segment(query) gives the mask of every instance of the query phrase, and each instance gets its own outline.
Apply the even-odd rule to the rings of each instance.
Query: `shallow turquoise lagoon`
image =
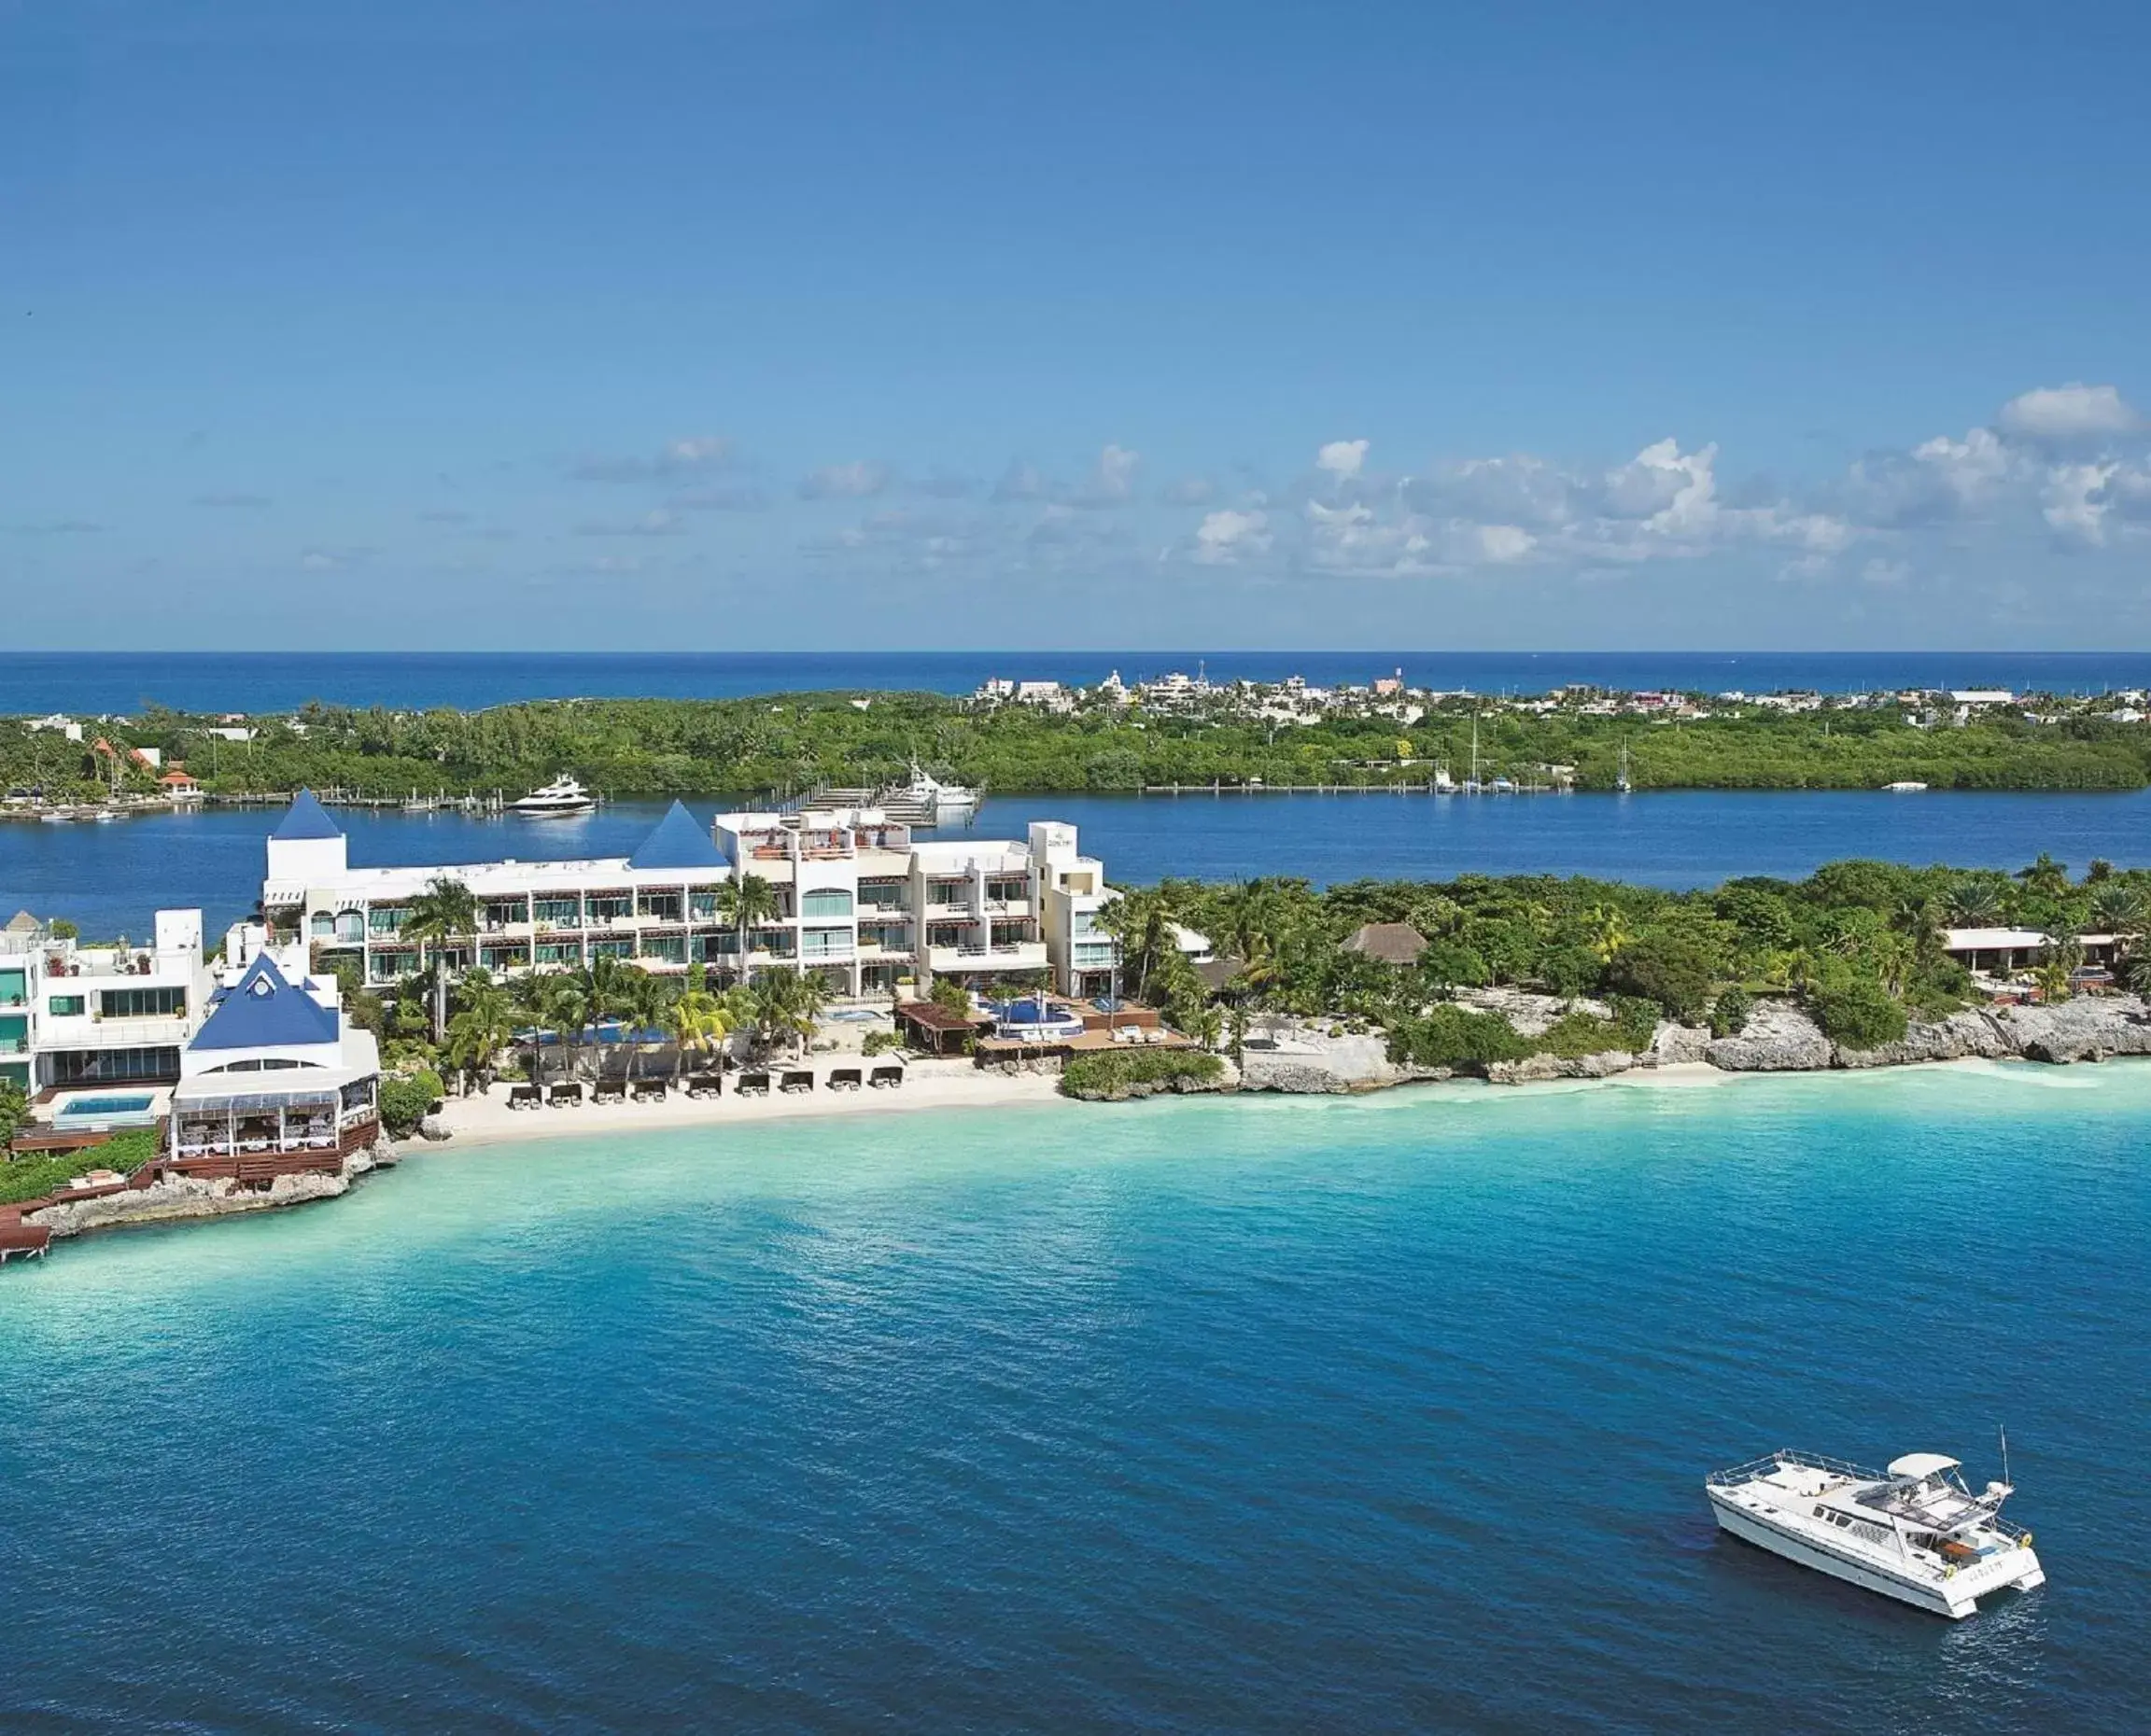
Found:
[[[2151,1065],[1968,1068],[1681,1087],[1437,1088],[1359,1101],[1215,1101],[883,1117],[425,1155],[334,1205],[268,1219],[103,1238],[0,1276],[0,1725],[49,1717],[165,1727],[1790,1730],[2132,1729],[2151,1720],[2145,1441],[2151,1439]],[[1953,1626],[1808,1575],[1715,1534],[1699,1488],[1708,1470],[1784,1444],[1868,1460],[1938,1448],[1992,1477],[1999,1421],[2052,1584]]]

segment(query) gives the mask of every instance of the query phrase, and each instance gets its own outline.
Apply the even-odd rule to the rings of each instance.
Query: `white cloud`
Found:
[[[1195,534],[1193,558],[1205,566],[1233,564],[1245,555],[1266,553],[1273,539],[1268,526],[1268,516],[1264,511],[1224,509],[1206,513]]]
[[[733,450],[730,441],[713,434],[673,439],[653,457],[594,457],[582,460],[569,472],[577,480],[605,483],[633,483],[678,479],[709,472],[730,463]]]
[[[1180,478],[1166,485],[1160,492],[1160,498],[1167,505],[1190,506],[1206,505],[1216,497],[1216,486],[1210,478],[1201,475],[1191,475]]]
[[[2107,489],[2120,469],[2117,463],[2059,464],[2050,470],[2041,493],[2042,517],[2063,540],[2097,547],[2107,541],[2106,520],[2115,504]]]
[[[2144,427],[2143,418],[2122,398],[2116,386],[2073,383],[2059,386],[2035,388],[2022,393],[2002,408],[1997,424],[2005,434],[2032,441],[2064,442],[2114,437],[2131,433]]]
[[[1074,498],[1075,505],[1096,509],[1124,504],[1132,498],[1140,459],[1140,454],[1109,442],[1103,449],[1084,486]]]
[[[685,526],[674,511],[659,509],[625,521],[586,521],[574,525],[574,534],[583,537],[659,537],[683,534]]]
[[[1519,526],[1497,524],[1478,525],[1476,529],[1482,551],[1488,561],[1495,564],[1508,564],[1525,559],[1537,546],[1536,538]]]
[[[1013,460],[992,490],[991,498],[997,504],[1034,500],[1047,497],[1052,491],[1045,477],[1036,468],[1019,461]]]
[[[1343,480],[1356,479],[1360,473],[1371,442],[1365,439],[1330,441],[1319,447],[1315,460],[1316,469]]]
[[[803,499],[871,497],[881,493],[889,483],[889,474],[885,466],[866,461],[821,467],[800,482],[798,493]]]

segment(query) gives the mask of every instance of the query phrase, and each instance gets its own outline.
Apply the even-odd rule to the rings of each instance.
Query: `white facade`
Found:
[[[468,886],[480,905],[478,931],[441,948],[452,970],[477,964],[498,974],[581,968],[607,954],[661,973],[701,963],[725,977],[741,973],[741,938],[720,889],[748,875],[767,882],[776,909],[745,934],[748,969],[817,969],[840,995],[879,996],[946,974],[983,987],[994,978],[1049,973],[1062,989],[1106,987],[1118,955],[1092,921],[1106,894],[1104,864],[1078,852],[1074,827],[1047,821],[1032,826],[1027,840],[915,840],[910,828],[874,809],[721,814],[706,833],[678,807],[633,857],[387,868],[351,868],[343,837],[316,807],[270,839],[262,903],[272,941],[311,948],[317,975],[348,961],[368,984],[392,984],[418,969],[419,946],[402,931],[410,905],[443,873]]]
[[[180,1076],[182,1049],[202,1021],[214,983],[204,955],[201,913],[195,909],[158,911],[151,941],[144,946],[93,946],[53,935],[45,924],[12,926],[0,933],[0,1075],[34,1093],[67,1087],[171,1083]]]

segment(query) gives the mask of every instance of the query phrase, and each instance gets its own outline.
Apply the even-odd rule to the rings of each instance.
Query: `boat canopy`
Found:
[[[1891,1476],[1916,1480],[1945,1471],[1961,1468],[1961,1462],[1947,1456],[1933,1453],[1911,1453],[1891,1461],[1887,1468]]]

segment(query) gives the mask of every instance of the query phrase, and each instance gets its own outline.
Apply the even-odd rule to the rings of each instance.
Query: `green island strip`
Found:
[[[1340,695],[1300,709],[1288,692],[1218,688],[1188,699],[1066,689],[1058,707],[916,693],[816,693],[733,699],[566,700],[511,704],[476,711],[359,709],[315,705],[287,716],[201,717],[150,707],[128,718],[78,720],[76,739],[50,719],[0,719],[0,786],[56,800],[169,797],[176,777],[210,797],[287,794],[304,786],[358,799],[517,794],[567,771],[608,798],[880,787],[904,781],[914,763],[989,792],[1123,792],[1178,787],[1286,790],[1433,785],[1441,777],[1591,790],[1636,789],[1879,789],[1894,783],[1962,790],[2129,791],[2151,782],[2151,728],[2122,697],[2010,696],[2009,702],[1951,707],[1948,695],[1879,694],[1780,704],[1692,695],[1611,696],[1573,690],[1532,700],[1427,694],[1414,701]]]

